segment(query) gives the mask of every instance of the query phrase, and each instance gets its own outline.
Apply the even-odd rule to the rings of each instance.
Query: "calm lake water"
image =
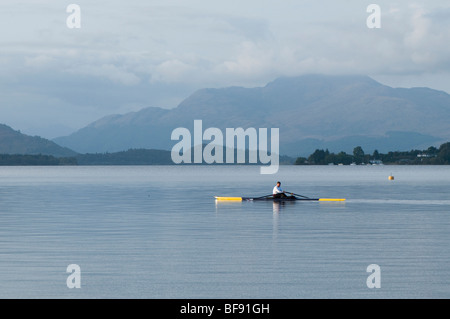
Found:
[[[450,167],[440,166],[281,166],[277,175],[259,175],[259,167],[225,166],[121,166],[117,167],[0,167],[0,298],[315,298],[450,298]],[[277,179],[282,181],[282,187],[288,191],[312,197],[347,198],[346,203],[296,202],[279,205],[269,202],[216,203],[213,196],[259,196],[270,194]],[[75,263],[81,268],[81,289],[68,289],[66,267]],[[381,289],[369,289],[366,284],[369,264],[378,264],[381,270]],[[390,174],[396,176],[394,181],[387,180]]]

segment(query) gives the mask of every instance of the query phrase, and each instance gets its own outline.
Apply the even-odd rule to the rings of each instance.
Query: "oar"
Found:
[[[260,199],[270,197],[274,195],[272,194],[268,195],[262,196],[261,197],[253,198],[254,199]]]
[[[311,198],[301,195],[290,192],[286,192],[292,194],[293,195],[307,199],[309,199]]]
[[[320,198],[316,200],[321,201],[328,201],[326,202],[333,201],[345,201],[345,198]],[[296,196],[301,197],[305,199],[314,200],[314,199],[301,195],[293,193],[290,193]]]

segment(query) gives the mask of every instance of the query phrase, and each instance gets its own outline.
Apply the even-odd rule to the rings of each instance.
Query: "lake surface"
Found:
[[[118,166],[112,167],[0,167],[0,298],[334,298],[450,298],[450,166],[281,166],[277,175],[260,175],[258,166]],[[298,202],[279,204],[268,202],[215,203],[214,196],[260,196],[270,194],[277,179],[285,190],[311,197],[347,198],[347,202]],[[69,264],[78,264],[81,270],[81,289],[69,289],[65,283],[69,275],[65,270]],[[369,274],[366,270],[370,264],[379,264],[381,271],[381,288],[369,289],[366,284]],[[394,181],[387,180],[392,173]]]

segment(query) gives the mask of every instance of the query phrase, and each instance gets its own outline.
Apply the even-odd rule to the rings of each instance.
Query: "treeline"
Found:
[[[170,151],[142,149],[129,149],[128,151],[124,151],[112,153],[81,154],[75,157],[79,165],[164,165],[173,164]]]
[[[77,160],[72,157],[56,157],[49,155],[20,155],[0,154],[0,166],[46,166],[69,165],[77,165]]]
[[[356,164],[389,164],[412,165],[450,165],[450,142],[442,144],[439,148],[434,147],[430,147],[426,150],[412,150],[408,152],[401,152],[397,151],[384,154],[380,153],[376,150],[371,154],[365,154],[363,150],[360,146],[355,147],[352,154],[341,152],[337,154],[331,153],[327,150],[317,150],[307,158],[303,157],[296,158],[295,165],[327,165],[332,164],[337,165],[341,164],[345,165]]]
[[[408,152],[389,152],[386,154],[379,153],[376,149],[372,154],[365,154],[364,150],[359,146],[354,148],[353,154],[348,154],[344,152],[332,153],[327,150],[317,150],[307,158],[303,157],[296,158],[294,165],[327,165],[332,164],[337,165],[341,164],[345,165],[356,164],[382,164],[427,165],[450,165],[450,141],[437,148],[431,146],[426,150],[412,150]],[[57,157],[49,155],[20,155],[0,154],[0,166],[22,166],[79,165],[172,165],[171,155],[171,151],[140,149],[131,149],[127,151],[112,153],[84,154],[80,154],[73,157]],[[280,164],[292,164],[294,160],[285,156],[280,156]],[[248,160],[248,151],[245,156]]]

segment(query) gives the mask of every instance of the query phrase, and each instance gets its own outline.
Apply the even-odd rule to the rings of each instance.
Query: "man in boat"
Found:
[[[286,192],[281,189],[281,182],[278,181],[276,185],[273,189],[273,198],[285,198],[287,197],[285,193]]]

